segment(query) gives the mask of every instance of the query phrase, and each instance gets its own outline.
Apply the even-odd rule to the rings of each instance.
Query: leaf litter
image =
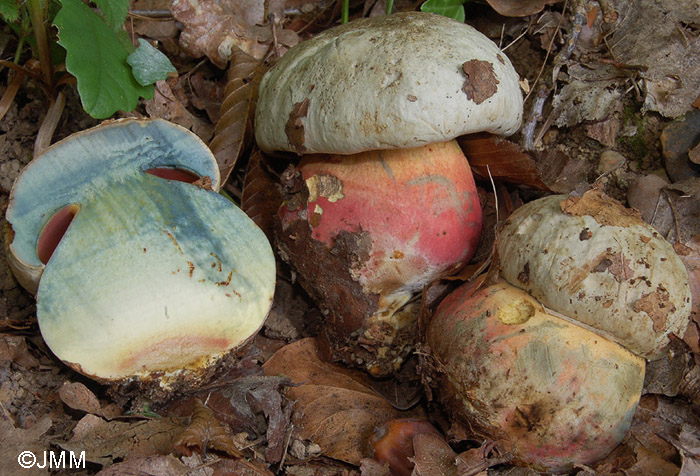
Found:
[[[130,407],[114,404],[104,390],[59,364],[38,337],[32,298],[19,290],[0,255],[0,461],[16,461],[15,451],[85,450],[99,474],[208,474],[387,474],[387,468],[373,461],[365,440],[379,423],[398,416],[426,414],[440,422],[438,409],[421,405],[410,411],[397,410],[377,389],[381,386],[366,376],[320,360],[307,336],[314,334],[319,312],[303,297],[290,277],[276,299],[275,319],[255,341],[262,353],[242,371],[166,408]],[[657,3],[644,1],[568,2],[492,0],[490,6],[511,18],[496,15],[485,6],[470,6],[476,24],[504,46],[529,90],[525,119],[533,128],[506,140],[483,138],[480,150],[463,143],[483,190],[491,190],[490,177],[496,182],[502,221],[504,200],[516,205],[550,191],[581,195],[593,185],[624,202],[641,179],[653,175],[654,187],[640,189],[635,203],[652,204],[641,215],[671,241],[688,268],[695,296],[700,291],[700,232],[696,162],[700,132],[692,127],[699,109],[697,9],[680,0]],[[246,209],[265,227],[281,199],[276,192],[276,158],[255,158],[246,170],[251,141],[256,82],[270,58],[326,26],[320,21],[333,14],[331,2],[194,1],[140,0],[131,7],[147,14],[133,14],[127,24],[129,32],[150,39],[178,68],[179,75],[157,84],[154,100],[142,102],[140,112],[178,122],[211,143],[230,188],[242,192]],[[696,304],[688,333],[674,340],[673,357],[649,367],[644,395],[628,437],[611,455],[591,469],[600,475],[695,475],[700,471],[697,411],[700,398],[700,315]],[[487,454],[467,433],[461,442],[426,436],[414,439],[416,474],[435,475],[451,474],[532,475],[533,471],[508,465],[500,454]],[[0,129],[0,200],[5,201],[13,179],[30,158],[26,138],[35,134],[40,101],[35,92],[20,90]],[[59,127],[58,137],[86,127],[77,115]],[[172,7],[172,15],[154,20],[150,13]],[[485,208],[495,211],[492,193],[486,191]],[[578,41],[569,42],[580,27]],[[580,474],[592,474],[585,468],[576,470]],[[220,70],[230,63],[227,76]]]

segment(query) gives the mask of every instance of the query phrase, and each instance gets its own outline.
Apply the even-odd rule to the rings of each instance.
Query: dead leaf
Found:
[[[414,437],[413,444],[415,453],[413,474],[417,476],[457,476],[460,474],[456,465],[457,455],[442,437],[430,434],[419,434]]]
[[[360,470],[361,476],[393,476],[390,470],[388,463],[382,464],[373,459],[366,458],[361,460],[360,466]]]
[[[197,109],[204,111],[212,124],[216,124],[219,120],[224,88],[219,82],[206,78],[203,73],[198,71],[193,74],[188,75],[188,80],[191,91],[190,103]]]
[[[274,220],[282,201],[282,196],[275,182],[271,176],[262,166],[263,153],[255,148],[250,157],[244,181],[241,203],[241,208],[262,230],[271,242],[274,241]]]
[[[293,420],[296,434],[302,439],[309,439],[320,446],[324,455],[357,465],[365,458],[370,457],[368,441],[375,427],[391,419],[421,416],[419,411],[400,412],[369,388],[370,377],[362,373],[321,361],[315,339],[306,338],[285,346],[263,365],[266,375],[285,375],[299,386],[287,388],[287,397],[295,401]]]
[[[678,476],[680,468],[674,464],[662,458],[653,450],[643,446],[639,446],[636,453],[637,459],[637,463],[625,472],[630,476],[646,476],[650,475],[659,476]]]
[[[474,173],[487,180],[491,177],[495,180],[499,180],[520,185],[528,186],[542,190],[549,191],[548,187],[543,181],[533,159],[515,143],[487,133],[481,133],[459,137],[458,142],[464,152]]]
[[[174,445],[177,450],[188,456],[192,453],[192,448],[196,449],[204,456],[209,448],[210,449],[223,452],[235,458],[243,458],[244,456],[235,445],[233,440],[224,427],[216,418],[212,410],[203,404],[201,400],[196,399],[191,421],[189,425]]]
[[[237,460],[223,459],[210,466],[214,470],[211,476],[275,476],[265,465],[265,464],[256,460],[249,461],[245,460]]]
[[[96,476],[130,476],[134,475],[143,476],[182,476],[192,470],[172,455],[158,455],[131,459],[127,461],[114,464],[96,474]]]
[[[240,155],[252,140],[252,126],[257,96],[257,88],[265,69],[259,61],[239,50],[233,53],[230,67],[227,73],[227,82],[224,92],[224,99],[220,108],[220,116],[216,124],[210,147],[216,158],[221,171],[222,183],[225,183],[235,166]]]
[[[103,465],[111,464],[115,459],[125,460],[131,458],[167,454],[172,451],[174,443],[184,430],[184,426],[181,420],[170,418],[163,418],[134,422],[106,421],[96,415],[88,414],[81,419],[73,430],[73,437],[70,441],[57,444],[65,450],[77,452],[85,451],[87,461]]]
[[[40,468],[36,465],[27,469],[23,468],[17,463],[19,455],[23,452],[29,451],[36,455],[40,455],[49,450],[49,439],[44,435],[52,427],[52,420],[48,417],[43,417],[27,429],[16,428],[10,416],[0,406],[0,463],[3,476],[43,476],[48,474],[48,467]]]
[[[177,82],[177,77],[172,80],[160,81],[156,82],[153,99],[144,102],[147,114],[152,118],[162,118],[180,125],[190,130],[206,142],[212,137],[213,129],[211,125],[189,112],[178,96],[173,92],[173,87],[181,88]]]
[[[695,163],[696,164],[700,164],[700,144],[698,144],[688,152],[688,156],[691,162]]]
[[[30,353],[24,337],[15,335],[0,335],[0,362],[11,362],[25,369],[38,368],[40,364],[39,360]]]
[[[101,411],[101,406],[99,401],[92,391],[89,390],[84,384],[77,382],[65,382],[63,386],[59,390],[59,396],[64,403],[71,408],[88,413],[97,414]]]
[[[686,26],[700,23],[700,12],[696,3],[683,0],[667,0],[663,2],[623,2],[617,7],[621,18],[605,43],[611,45],[608,52],[617,62],[636,66],[639,76],[643,79],[645,95],[643,110],[657,111],[668,118],[675,118],[685,113],[697,96],[700,85],[700,36],[684,34]]]
[[[691,364],[692,355],[688,351],[688,349],[683,341],[671,334],[670,339],[671,343],[666,357],[653,361],[648,362],[646,366],[644,383],[643,394],[651,393],[663,395],[671,397],[678,395],[681,390],[684,377]]]
[[[519,17],[533,15],[541,11],[545,5],[560,3],[563,0],[487,0],[490,6],[501,15],[512,17]]]
[[[561,202],[561,209],[565,214],[573,216],[590,216],[596,220],[600,225],[623,226],[630,226],[639,224],[642,221],[640,212],[636,210],[624,207],[620,202],[608,196],[602,191],[595,189],[591,189],[579,197],[571,196]]]
[[[252,376],[238,379],[221,394],[228,396],[232,408],[236,408],[240,414],[247,414],[251,421],[255,418],[254,414],[263,413],[267,420],[266,438],[268,443],[266,454],[266,459],[271,463],[280,461],[285,450],[287,431],[291,414],[291,407],[283,408],[282,397],[280,393],[281,388],[292,383],[285,377],[259,376]]]
[[[696,324],[700,325],[700,234],[695,234],[689,240],[683,244],[678,242],[673,245],[674,249],[684,264],[688,273],[689,282],[691,293],[691,300],[692,304],[691,313],[691,317]],[[698,342],[687,342],[694,351],[700,353],[698,346]]]
[[[245,2],[218,2],[214,0],[174,0],[171,6],[172,15],[185,26],[180,36],[180,45],[191,57],[198,58],[206,55],[216,66],[223,69],[237,48],[259,60],[263,58],[268,50],[273,38],[272,29],[269,24],[262,25],[267,19],[261,17],[257,9],[248,7],[268,7],[268,13],[276,14],[278,19],[283,17],[279,1],[264,3],[260,0],[256,2],[249,0]],[[294,31],[279,28],[276,33],[279,44],[285,46],[280,50],[281,54],[300,40]]]
[[[278,279],[272,306],[265,323],[264,335],[277,341],[284,341],[277,347],[271,350],[268,357],[284,346],[284,342],[292,342],[302,337],[302,332],[313,323],[313,318],[316,311],[311,309],[311,305],[306,301],[298,286],[294,286],[286,280]],[[261,188],[259,194],[252,195],[253,199],[247,194],[245,184],[241,208],[248,213],[254,213],[259,210],[258,206],[265,207],[263,200],[260,196],[266,194],[265,190]],[[271,221],[264,223],[258,223],[260,219],[259,212],[251,217],[260,227],[270,225],[275,213],[271,209],[267,212],[273,215],[265,217]],[[250,210],[245,208],[251,201],[255,202]],[[246,183],[251,176],[250,170],[246,175]],[[274,237],[270,235],[270,240],[274,243]],[[272,233],[272,229],[266,230],[262,231]],[[252,172],[253,176],[257,172]],[[257,201],[253,198],[257,196]]]

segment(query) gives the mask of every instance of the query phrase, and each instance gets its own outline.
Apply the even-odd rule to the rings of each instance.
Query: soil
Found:
[[[142,399],[114,398],[111,389],[78,374],[59,361],[44,344],[36,320],[35,298],[20,287],[10,272],[4,245],[0,254],[0,475],[49,474],[47,469],[22,470],[17,463],[17,454],[24,450],[57,452],[84,447],[88,449],[88,465],[79,469],[54,469],[51,474],[198,474],[380,475],[386,469],[367,460],[360,466],[325,456],[317,443],[301,438],[293,429],[296,407],[281,396],[289,382],[264,380],[261,365],[285,345],[317,334],[323,314],[299,285],[294,274],[280,261],[278,289],[269,321],[236,368],[209,385],[178,396],[167,404],[152,407]],[[641,178],[652,173],[670,181],[665,171],[665,128],[684,119],[644,96],[642,75],[651,82],[650,66],[632,64],[635,52],[626,50],[627,64],[618,63],[602,39],[597,45],[590,37],[608,38],[618,33],[592,10],[602,5],[625,14],[631,1],[577,2],[563,13],[563,4],[555,2],[529,17],[502,18],[484,4],[468,5],[468,21],[500,43],[524,80],[525,124],[521,132],[509,139],[534,161],[547,191],[503,181],[498,186],[500,221],[518,204],[548,192],[581,194],[593,186],[626,205],[628,194]],[[689,476],[700,467],[700,349],[697,320],[685,336],[675,337],[673,357],[649,366],[645,394],[626,441],[607,458],[592,468],[576,468],[571,474],[632,475],[660,474]],[[159,25],[158,38],[180,74],[159,85],[156,101],[142,102],[133,114],[166,117],[194,130],[208,141],[215,128],[226,82],[225,73],[205,58],[191,56],[176,43],[183,25],[167,18],[169,28]],[[13,182],[32,158],[35,139],[46,113],[47,97],[32,81],[25,81],[0,124],[0,204],[2,229],[8,229],[4,216]],[[677,241],[692,277],[698,274],[691,265],[700,261],[700,222],[683,197],[698,198],[700,188],[683,183],[677,189],[648,196],[648,201],[668,201],[656,207],[691,240]],[[287,1],[284,24],[301,39],[323,29],[338,13],[328,1]],[[53,138],[54,142],[99,123],[83,111],[75,87],[68,85],[66,107]],[[366,376],[359,379],[391,402],[406,396],[415,404],[416,386],[406,390],[400,380],[369,383]],[[532,475],[533,471],[508,465],[502,455],[485,452],[476,463],[499,463],[487,474]],[[246,147],[225,189],[240,200],[250,146]],[[589,13],[582,38],[568,58],[564,53],[575,29],[577,7]],[[452,427],[452,449],[462,456],[480,445]],[[451,427],[434,403],[426,406],[425,398],[418,408],[446,431]],[[579,67],[595,64],[615,72],[607,78],[582,78]],[[689,44],[699,37],[695,17],[678,20]],[[616,92],[606,104],[592,103],[583,91],[600,85],[595,97],[604,97],[603,90]],[[484,215],[495,221],[495,201],[492,193],[484,202]],[[140,9],[169,8],[168,0],[136,3]],[[685,62],[678,74],[700,76],[700,66]],[[264,168],[275,181],[283,167],[270,163]],[[9,82],[8,69],[0,71],[0,96]],[[131,27],[140,34],[157,36],[142,23]],[[487,255],[493,235],[482,243],[479,260]],[[425,465],[420,475],[447,474]],[[576,84],[581,89],[565,97],[563,87]],[[576,120],[561,112],[569,107],[579,109]],[[700,142],[700,130],[694,135],[686,154]],[[492,190],[490,180],[479,180],[482,190]],[[525,129],[529,120],[536,124],[530,137]],[[363,7],[355,1],[352,12],[358,17]],[[675,95],[672,112],[685,99]],[[240,395],[245,404],[238,406],[232,395]],[[210,413],[196,411],[202,401]],[[667,226],[667,236],[673,239],[673,226]],[[274,211],[274,204],[255,208]],[[546,99],[537,107],[540,90]],[[415,374],[415,360],[406,366]],[[663,45],[663,38],[646,40]],[[192,430],[188,440],[180,435]],[[404,2],[398,8],[411,8]]]

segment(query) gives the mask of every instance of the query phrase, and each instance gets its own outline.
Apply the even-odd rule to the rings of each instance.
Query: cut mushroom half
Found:
[[[53,352],[69,366],[97,380],[112,381],[136,377],[194,375],[213,366],[219,359],[249,340],[261,327],[270,307],[275,285],[275,263],[270,244],[260,229],[235,205],[217,193],[220,177],[215,159],[204,143],[189,131],[162,120],[121,120],[105,123],[59,142],[31,162],[14,185],[6,217],[13,230],[9,256],[16,274],[29,290],[37,289],[37,315],[42,335]]]

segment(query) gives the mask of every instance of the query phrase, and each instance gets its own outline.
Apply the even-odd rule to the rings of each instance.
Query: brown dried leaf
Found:
[[[417,476],[457,476],[460,474],[456,465],[457,455],[442,437],[431,434],[419,434],[414,437],[413,444],[415,453],[413,474]]]
[[[208,449],[211,449],[224,452],[229,455],[236,458],[243,458],[244,456],[235,445],[233,440],[224,427],[216,418],[212,410],[203,404],[201,400],[196,399],[191,421],[189,425],[174,445],[177,450],[186,455],[191,455],[193,449],[197,449],[200,453],[204,455]]]
[[[640,211],[624,207],[620,202],[608,196],[602,191],[596,189],[592,189],[584,193],[583,197],[576,197],[572,196],[562,201],[561,208],[564,213],[573,216],[592,216],[600,225],[625,226],[630,226],[639,224],[642,220]]]
[[[169,418],[164,418],[134,422],[106,421],[96,415],[88,414],[80,420],[73,430],[73,437],[69,442],[59,443],[60,447],[67,451],[73,451],[77,453],[85,451],[87,461],[103,465],[111,464],[115,459],[125,460],[131,458],[167,454],[172,451],[174,443],[182,433],[184,428],[180,420]]]
[[[144,102],[147,114],[152,118],[162,118],[180,125],[192,131],[204,141],[208,141],[211,137],[213,133],[213,129],[211,125],[189,112],[186,108],[182,101],[172,89],[180,87],[175,77],[171,84],[169,80],[156,82],[153,99]]]
[[[689,25],[700,23],[700,10],[695,3],[684,0],[666,0],[662,2],[617,2],[616,6],[620,12],[621,20],[611,32],[606,43],[611,46],[610,52],[617,62],[635,66],[640,71],[636,74],[645,83],[643,111],[649,110],[656,111],[669,118],[675,118],[685,113],[697,96],[700,85],[700,38],[697,34],[689,35],[677,34],[679,28]]]
[[[296,401],[294,419],[295,430],[301,439],[309,439],[320,446],[324,455],[356,465],[364,458],[370,457],[368,441],[375,427],[391,419],[420,416],[418,411],[402,412],[395,409],[384,399],[371,390],[369,386],[371,379],[365,374],[321,361],[315,339],[307,338],[285,346],[263,365],[266,375],[285,375],[300,386],[287,388],[287,397]]]
[[[678,476],[680,468],[674,464],[664,459],[656,453],[653,449],[642,446],[639,446],[636,452],[637,462],[632,468],[628,469],[625,473],[630,476],[646,476],[650,475],[661,476]]]
[[[14,423],[9,415],[0,406],[0,468],[3,476],[43,476],[49,474],[47,467],[41,468],[35,465],[27,469],[23,468],[17,464],[19,454],[25,451],[30,451],[36,455],[40,455],[49,450],[49,438],[44,434],[52,427],[52,419],[44,416],[28,429],[15,428]]]
[[[511,183],[528,186],[542,190],[549,191],[548,187],[543,181],[532,158],[516,144],[512,142],[487,133],[480,133],[460,137],[458,141],[467,158],[474,173],[485,179],[489,179],[489,175],[495,180],[500,180]]]
[[[234,49],[239,48],[257,59],[261,59],[267,50],[267,46],[258,41],[258,37],[269,30],[245,24],[226,13],[221,5],[214,0],[174,0],[171,6],[173,17],[185,26],[180,36],[180,44],[187,54],[195,58],[199,58],[206,55],[217,67],[224,69]]]
[[[98,399],[91,390],[90,390],[83,384],[79,382],[65,382],[59,390],[59,396],[64,403],[70,408],[88,413],[99,415],[101,412],[101,405]]]
[[[207,79],[202,72],[197,72],[188,76],[191,89],[191,95],[190,102],[196,109],[205,111],[211,123],[216,124],[220,117],[220,109],[223,97],[224,87],[220,84],[211,79]]]
[[[214,422],[221,427],[226,426],[234,432],[245,432],[252,434],[266,433],[267,448],[265,455],[269,462],[280,462],[286,445],[292,406],[283,406],[280,388],[290,383],[287,378],[258,375],[248,375],[243,377],[228,379],[214,386],[219,388],[213,391],[208,390],[201,393],[202,398],[207,398],[207,419],[203,423]],[[181,415],[191,412],[197,413],[196,409],[202,405],[200,400],[192,399],[171,408],[172,412]],[[201,435],[206,438],[205,428],[195,428]],[[198,443],[196,439],[189,438],[194,435],[189,432],[188,436],[190,442]],[[201,444],[189,444],[185,445],[201,448]],[[224,448],[213,448],[210,443],[209,448],[228,451]]]
[[[274,476],[274,474],[267,468],[265,464],[256,460],[249,461],[245,460],[237,460],[221,459],[210,467],[215,471],[210,476]]]
[[[366,458],[361,460],[360,467],[361,476],[392,476],[388,463],[381,464],[373,459]]]
[[[214,137],[209,145],[216,158],[221,171],[222,183],[225,183],[234,168],[241,153],[252,141],[252,126],[257,96],[257,90],[259,82],[265,69],[260,62],[242,51],[236,50],[233,54],[231,65],[227,73],[227,82],[224,93],[224,99],[220,108],[220,116],[214,130]]]
[[[272,243],[274,240],[274,220],[277,212],[282,202],[282,196],[270,174],[261,166],[262,152],[255,148],[250,157],[244,181],[241,203],[241,208],[262,230]]]
[[[674,249],[683,262],[688,273],[692,304],[691,315],[694,322],[700,325],[700,235],[694,235],[684,244],[678,243],[674,243]]]
[[[689,150],[688,155],[690,161],[696,164],[700,164],[700,144],[696,145],[696,146]]]
[[[97,476],[131,476],[135,475],[142,476],[179,476],[184,475],[192,470],[172,455],[159,455],[132,459],[112,465],[98,473]]]
[[[563,0],[487,0],[490,6],[500,14],[504,16],[515,17],[520,17],[533,15],[541,11],[546,5],[559,3]]]
[[[38,359],[31,354],[29,350],[24,337],[12,335],[0,335],[0,362],[11,362],[26,369],[38,368],[40,363]]]

